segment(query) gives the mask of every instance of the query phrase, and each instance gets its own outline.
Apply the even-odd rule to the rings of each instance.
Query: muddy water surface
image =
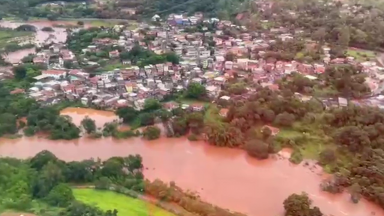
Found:
[[[35,26],[37,30],[35,34],[35,42],[39,44],[45,42],[50,37],[55,43],[61,42],[65,42],[67,38],[67,33],[65,28],[54,27],[60,25],[65,26],[69,25],[76,26],[76,22],[72,21],[36,21],[20,22],[4,21],[0,21],[0,26],[10,28],[16,28],[21,25],[25,24],[29,24]],[[21,50],[14,52],[9,53],[6,57],[7,60],[12,63],[18,63],[21,59],[29,54],[35,53],[35,49],[24,49],[26,50]],[[54,32],[50,32],[40,31],[44,27],[52,27],[54,30]],[[89,26],[84,26],[87,27]]]
[[[36,33],[36,42],[41,43],[43,42],[50,37],[52,37],[53,41],[58,42],[65,42],[67,37],[66,29],[64,28],[58,28],[53,26],[57,25],[61,25],[60,24],[64,25],[66,22],[62,21],[38,21],[22,22],[4,21],[0,21],[0,26],[10,28],[16,28],[21,25],[26,24],[32,25],[36,27],[37,32]],[[52,27],[54,30],[54,32],[48,32],[42,31],[40,30],[44,27]]]
[[[153,141],[147,141],[137,138],[122,140],[114,140],[109,138],[94,140],[84,138],[73,141],[54,141],[46,140],[35,137],[12,140],[0,139],[0,155],[22,158],[31,157],[42,150],[47,149],[63,159],[68,160],[79,160],[99,157],[104,159],[114,156],[125,156],[129,154],[141,154],[144,160],[145,176],[151,180],[158,178],[164,181],[175,181],[181,188],[197,191],[204,200],[220,206],[245,213],[251,216],[274,216],[283,214],[283,200],[292,193],[300,193],[304,191],[309,194],[315,205],[319,206],[323,212],[329,215],[342,216],[346,215],[355,216],[365,216],[372,215],[374,211],[376,216],[384,216],[384,212],[378,207],[363,200],[357,205],[350,202],[347,194],[334,196],[320,191],[319,183],[327,176],[321,173],[321,168],[312,164],[308,166],[290,164],[286,158],[290,152],[285,152],[268,160],[259,161],[249,157],[241,150],[212,147],[202,142],[190,142],[184,138],[171,139],[163,138]],[[112,113],[70,108],[63,111],[64,114],[72,116],[74,122],[78,123],[87,115],[99,122],[103,122],[114,119]]]
[[[61,114],[70,116],[72,118],[72,122],[77,125],[80,125],[80,122],[87,116],[95,120],[96,126],[99,127],[103,127],[105,123],[115,121],[113,120],[118,120],[118,117],[112,112],[92,109],[82,108],[67,108],[63,110],[62,110]]]
[[[9,53],[5,56],[4,56],[7,61],[13,64],[19,63],[24,57],[29,55],[30,54],[34,54],[35,52],[35,48],[32,48],[28,49],[24,49]]]

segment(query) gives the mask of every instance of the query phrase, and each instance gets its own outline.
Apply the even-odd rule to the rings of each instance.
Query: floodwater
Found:
[[[35,26],[37,30],[35,37],[37,43],[41,43],[45,41],[49,38],[51,37],[54,42],[65,42],[67,37],[66,29],[64,28],[59,28],[54,26],[59,25],[61,25],[70,24],[64,21],[38,21],[20,22],[4,21],[0,21],[0,26],[3,27],[12,28],[16,28],[21,25],[27,24]],[[54,30],[54,32],[48,32],[42,31],[40,30],[44,27],[52,27]]]
[[[72,141],[51,141],[36,137],[30,138],[23,137],[15,140],[0,139],[0,155],[22,158],[30,157],[43,150],[49,150],[63,160],[79,160],[98,157],[105,159],[114,156],[125,156],[131,154],[139,154],[143,157],[145,169],[145,176],[151,180],[158,178],[166,182],[173,181],[184,189],[198,192],[203,200],[226,208],[253,216],[269,216],[284,215],[283,202],[290,194],[306,192],[318,207],[327,215],[342,216],[366,216],[371,215],[384,216],[384,211],[377,206],[362,199],[357,205],[350,202],[348,194],[334,195],[320,191],[319,183],[328,176],[322,173],[321,168],[310,162],[309,166],[292,164],[285,158],[289,157],[289,152],[284,151],[268,160],[259,161],[246,155],[244,151],[237,149],[220,148],[211,146],[203,142],[190,142],[184,138],[163,138],[153,141],[148,141],[138,138],[123,140],[115,140],[111,138],[106,138],[93,140],[84,138]],[[86,115],[95,120],[100,125],[115,118],[112,113],[87,109],[70,108],[63,111],[63,114],[70,115],[75,123],[79,123]]]
[[[107,111],[99,110],[84,108],[75,108],[71,107],[63,110],[61,112],[62,115],[67,115],[71,117],[72,118],[72,122],[77,125],[80,125],[80,122],[87,116],[95,120],[96,126],[99,127],[103,127],[105,123],[112,122],[115,120],[118,120],[118,118],[113,112]]]
[[[32,25],[36,27],[37,31],[35,34],[35,43],[40,44],[44,42],[49,39],[56,43],[65,42],[67,38],[67,33],[65,27],[61,28],[56,26],[76,26],[76,22],[72,21],[48,21],[42,20],[44,21],[36,21],[20,22],[4,21],[0,21],[0,26],[10,28],[16,28],[21,25],[26,24]],[[14,52],[10,53],[5,57],[9,62],[14,63],[19,63],[21,59],[29,54],[35,53],[35,49],[25,49]],[[51,27],[55,30],[53,32],[49,32],[41,31],[42,27]],[[84,27],[88,27],[86,24]]]
[[[19,63],[24,57],[29,55],[30,54],[34,54],[35,52],[35,48],[32,48],[28,49],[24,49],[9,53],[8,54],[4,56],[6,61],[11,62],[9,63],[15,64]]]

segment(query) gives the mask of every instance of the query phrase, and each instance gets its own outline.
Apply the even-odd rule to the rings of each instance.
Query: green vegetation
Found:
[[[189,83],[186,93],[186,97],[192,99],[201,99],[207,96],[207,92],[206,91],[205,86],[202,85],[198,83],[191,83],[190,85]]]
[[[295,60],[301,62],[310,63],[321,60],[321,56],[322,52],[321,48],[318,44],[313,48],[310,49],[305,46],[305,41],[301,39],[296,39],[292,40],[284,41],[278,39],[276,43],[272,44],[269,49],[263,57],[263,58],[268,59],[274,59],[278,60],[287,61]]]
[[[51,107],[44,107],[33,111],[28,114],[27,119],[27,127],[24,131],[31,135],[37,132],[45,132],[49,133],[49,138],[54,139],[67,139],[65,140],[75,139],[80,137],[80,130],[77,126],[72,123],[71,119],[67,116],[60,116],[60,112]]]
[[[48,32],[52,32],[55,30],[53,28],[48,26],[49,27],[44,27],[40,30]]]
[[[117,181],[118,176],[125,179],[142,179],[140,171],[142,167],[140,156],[131,156],[120,159],[125,161],[126,165],[121,164],[117,166],[116,159],[103,162],[97,162],[92,160],[88,160],[80,162],[72,162],[66,163],[58,159],[50,152],[44,151],[29,160],[21,160],[10,158],[0,158],[0,173],[8,173],[0,178],[0,186],[1,190],[0,195],[0,206],[2,210],[9,210],[25,212],[29,212],[40,215],[64,215],[68,216],[97,215],[113,216],[96,208],[85,206],[75,202],[71,188],[65,183],[90,183],[96,181],[99,177],[113,178]],[[99,212],[96,214],[86,214],[86,212]],[[72,212],[75,205],[77,209],[76,213]],[[124,166],[128,171],[121,171]],[[95,172],[91,172],[91,167]]]
[[[122,64],[123,63],[118,62],[116,63],[106,63],[106,65],[105,66],[98,69],[97,70],[97,71],[104,72],[109,71],[113,71],[115,69],[119,69],[127,67]]]
[[[90,134],[96,132],[96,125],[95,121],[91,119],[87,116],[81,121],[81,126],[83,127],[86,132],[86,133]]]
[[[361,72],[362,69],[349,64],[332,64],[334,65],[327,66],[324,73],[318,76],[314,81],[298,73],[294,73],[288,76],[283,77],[281,80],[277,81],[279,87],[285,95],[291,95],[296,92],[305,95],[319,97],[334,97],[338,96],[348,98],[362,98],[369,95],[371,91],[365,82],[366,74]]]
[[[372,51],[367,50],[355,49],[349,48],[347,51],[346,55],[349,56],[354,57],[356,60],[361,61],[367,61],[369,60],[374,61],[376,56],[374,52]]]
[[[285,216],[321,216],[323,215],[319,208],[317,207],[311,207],[312,202],[309,198],[308,195],[303,193],[302,195],[294,194],[290,195],[284,202]]]
[[[163,121],[167,121],[171,116],[168,111],[162,109],[162,105],[161,104],[158,100],[152,99],[146,99],[142,110],[138,111],[131,107],[123,107],[116,110],[116,115],[117,115],[121,118],[122,118],[124,123],[130,124],[132,129],[138,128],[136,127],[153,125],[155,123],[155,119],[157,116],[163,120]]]
[[[109,191],[102,191],[91,189],[74,189],[73,192],[76,200],[80,201],[89,205],[94,205],[103,210],[116,209],[118,212],[118,216],[127,216],[131,215],[140,216],[172,216],[174,215],[158,207],[135,198],[128,197],[128,196]]]
[[[144,129],[143,133],[143,137],[147,139],[147,140],[151,140],[158,139],[160,137],[161,131],[158,127],[154,126],[148,126],[148,127]]]
[[[262,2],[256,3],[245,12],[245,15],[254,14],[258,14],[258,19],[250,20],[248,25],[262,30],[262,25],[257,22],[263,19],[272,20],[273,14],[273,23],[277,26],[288,27],[289,30],[304,29],[304,36],[308,36],[319,44],[323,44],[328,43],[332,49],[330,53],[334,56],[343,56],[348,47],[353,47],[370,50],[384,48],[380,40],[384,33],[381,18],[384,12],[383,4],[368,4],[364,1],[359,1],[349,2],[349,7],[343,6],[344,2],[338,1],[325,4],[321,1],[315,0],[304,1],[298,0],[289,1],[279,0],[273,0],[274,4],[270,9],[262,11],[260,5],[265,4]]]
[[[130,51],[120,53],[120,59],[124,61],[128,60],[132,62],[132,64],[137,65],[140,67],[144,67],[144,66],[152,64],[153,65],[168,62],[170,62],[174,64],[178,64],[180,60],[178,56],[175,53],[171,52],[159,55],[150,50],[146,49],[143,47],[139,45],[135,45]]]
[[[32,37],[32,32],[26,31],[22,31],[14,30],[6,28],[0,28],[0,49],[4,52],[12,52],[21,49],[34,47],[31,44],[27,45],[19,45],[20,41],[21,42],[25,43],[28,37]]]
[[[118,39],[118,34],[112,31],[106,31],[100,28],[94,27],[92,28],[86,29],[82,29],[79,31],[75,33],[70,35],[67,40],[68,46],[68,48],[75,52],[79,54],[80,53],[82,49],[87,48],[93,41],[93,39],[100,39],[105,38]]]

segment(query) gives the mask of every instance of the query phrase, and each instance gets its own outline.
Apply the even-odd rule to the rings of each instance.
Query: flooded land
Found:
[[[66,26],[75,26],[78,24],[74,21],[55,21],[39,20],[37,21],[20,22],[6,21],[0,21],[0,26],[13,29],[18,27],[21,25],[27,24],[32,25],[36,27],[36,33],[34,33],[34,44],[40,44],[44,42],[49,39],[56,43],[62,43],[66,42],[67,37]],[[28,49],[24,49],[13,52],[8,53],[5,57],[8,62],[12,63],[16,63],[20,62],[22,58],[30,54],[35,54],[35,48],[30,48]],[[41,31],[45,27],[52,27],[53,32]],[[90,26],[86,24],[82,27],[86,28]]]
[[[362,199],[358,204],[351,203],[349,194],[333,195],[321,191],[319,186],[322,180],[330,176],[322,172],[321,168],[313,163],[296,165],[291,164],[287,159],[290,153],[285,151],[267,160],[261,161],[247,156],[245,152],[238,149],[220,148],[208,145],[204,142],[191,142],[184,138],[163,138],[153,141],[147,141],[140,138],[135,138],[123,140],[115,140],[111,138],[95,139],[82,138],[78,140],[68,141],[54,141],[36,137],[29,138],[24,137],[19,139],[0,139],[0,152],[2,156],[8,156],[20,158],[30,157],[43,150],[48,150],[64,160],[79,160],[98,157],[105,159],[114,156],[125,156],[131,154],[138,154],[142,155],[145,168],[145,176],[151,180],[158,178],[164,181],[173,181],[184,189],[198,192],[202,199],[225,208],[245,213],[251,216],[262,215],[274,216],[283,214],[284,210],[282,204],[285,198],[294,193],[306,192],[314,202],[325,214],[339,216],[347,215],[354,216],[369,215],[384,216],[384,210]],[[87,115],[96,121],[98,127],[117,118],[112,112],[78,108],[69,108],[62,111],[62,114],[71,116],[74,123],[78,124]]]

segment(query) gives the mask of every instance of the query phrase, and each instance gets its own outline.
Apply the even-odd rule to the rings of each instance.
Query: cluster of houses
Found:
[[[84,104],[110,108],[115,108],[123,106],[132,106],[140,110],[143,106],[145,99],[150,98],[163,99],[172,92],[183,91],[192,82],[200,83],[206,87],[209,97],[213,100],[217,98],[223,85],[227,80],[235,75],[244,76],[273,90],[278,90],[275,80],[293,72],[301,73],[311,79],[317,79],[317,74],[324,73],[327,64],[360,64],[369,76],[367,80],[374,93],[379,90],[384,78],[383,68],[378,66],[375,62],[367,62],[359,63],[351,57],[343,59],[330,59],[329,48],[324,47],[324,57],[323,62],[312,64],[307,64],[294,61],[286,61],[269,62],[261,58],[276,39],[289,40],[302,33],[299,29],[292,35],[284,28],[271,29],[272,38],[268,33],[255,33],[247,32],[245,27],[235,25],[229,21],[214,19],[204,19],[202,14],[198,13],[193,16],[187,17],[180,15],[172,14],[160,25],[141,24],[137,30],[122,30],[119,26],[112,28],[116,31],[121,33],[119,39],[105,38],[95,38],[91,45],[82,50],[83,53],[90,52],[96,52],[103,46],[115,45],[130,50],[137,43],[158,54],[173,51],[182,58],[179,64],[173,64],[169,62],[153,65],[148,65],[142,68],[134,65],[129,61],[123,61],[124,67],[101,73],[92,77],[81,69],[64,69],[65,62],[76,62],[76,56],[63,44],[54,44],[47,50],[40,51],[32,61],[36,64],[44,64],[49,69],[42,71],[41,75],[37,76],[34,85],[28,92],[29,96],[45,104],[52,104],[56,103],[64,98],[81,100]],[[216,29],[212,31],[198,32],[188,32],[184,29],[195,25],[199,22],[215,23]],[[242,33],[235,37],[225,35],[225,29],[229,28],[240,29]],[[116,49],[108,53],[109,59],[119,59],[120,52]],[[221,99],[230,101],[231,95],[221,95]],[[143,39],[149,35],[153,36],[153,40],[144,42]],[[192,105],[194,110],[200,110],[202,105]],[[169,103],[166,108],[171,109],[177,104]],[[207,42],[207,38],[214,42],[213,46]],[[153,21],[159,21],[159,16],[154,16]],[[221,115],[225,116],[226,110],[222,110]],[[232,55],[233,59],[228,59],[228,53]],[[98,63],[87,61],[90,65]],[[53,64],[51,58],[57,59]]]

